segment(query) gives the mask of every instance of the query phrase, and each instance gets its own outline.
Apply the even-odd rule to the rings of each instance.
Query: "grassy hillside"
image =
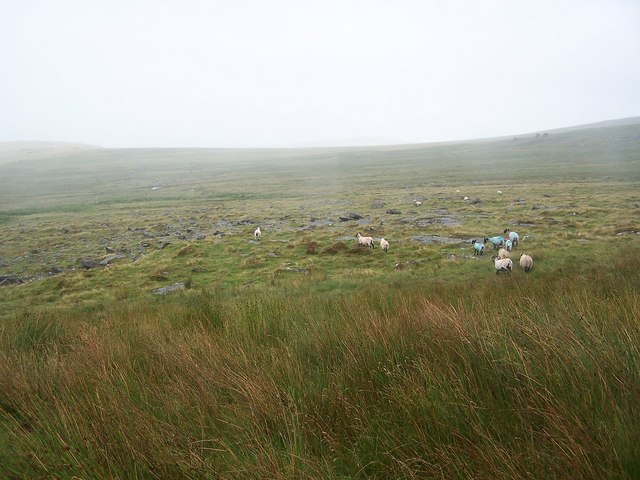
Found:
[[[574,478],[637,478],[640,474],[640,411],[640,268],[640,123],[626,123],[489,140],[427,145],[279,150],[141,149],[58,152],[39,157],[0,156],[0,274],[16,284],[0,286],[0,478]],[[474,257],[469,239],[501,234],[508,227],[520,233],[521,243],[512,253],[515,262],[524,251],[534,257],[534,271],[495,275],[489,247],[482,257]],[[390,240],[390,253],[357,247],[356,232]],[[184,288],[165,296],[151,290],[181,282]],[[262,226],[262,238],[253,238],[255,226]]]

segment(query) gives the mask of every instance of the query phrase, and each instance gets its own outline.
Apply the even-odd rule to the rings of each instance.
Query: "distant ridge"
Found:
[[[640,124],[640,117],[626,117],[619,119],[607,120],[598,122],[558,128],[546,130],[540,130],[539,133],[559,133],[568,132],[586,129],[616,127]],[[535,132],[528,132],[529,135],[537,133]]]
[[[22,160],[32,158],[38,158],[47,157],[52,155],[72,153],[75,152],[101,149],[104,147],[79,143],[65,142],[37,141],[12,141],[8,142],[0,142],[0,161],[13,160]]]
[[[95,150],[144,150],[165,151],[169,150],[178,151],[193,150],[246,151],[316,149],[355,149],[371,147],[376,148],[410,148],[443,145],[464,144],[482,142],[489,142],[506,139],[531,137],[540,134],[554,134],[574,132],[582,130],[640,125],[640,116],[635,116],[564,127],[501,135],[490,137],[463,138],[455,140],[450,140],[423,142],[404,142],[388,138],[360,137],[326,140],[319,140],[315,142],[294,143],[279,147],[201,147],[196,145],[189,147],[105,147],[88,144],[69,142],[39,141],[12,141],[0,142],[0,161],[5,161],[32,159]]]

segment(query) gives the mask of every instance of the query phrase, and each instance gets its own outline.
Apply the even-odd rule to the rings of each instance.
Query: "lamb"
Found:
[[[507,251],[511,251],[513,246],[512,243],[513,242],[509,239],[508,238],[505,242],[505,247]]]
[[[520,265],[523,269],[526,272],[530,272],[533,266],[533,260],[531,256],[526,254],[522,254],[519,261]]]
[[[513,247],[517,246],[519,242],[519,236],[517,232],[513,232],[508,229],[508,228],[504,230],[504,234],[508,234],[509,239],[512,241]]]
[[[506,272],[510,274],[512,270],[513,264],[512,260],[509,258],[501,259],[495,255],[490,258],[494,261],[496,272],[497,276],[501,271]]]
[[[261,235],[261,231],[260,227],[259,228],[258,226],[254,232],[254,236],[256,239],[260,237]]]
[[[507,249],[501,248],[498,253],[498,258],[503,259],[510,258],[510,253]]]
[[[359,233],[357,233],[357,236],[359,245],[364,245],[372,249],[376,248],[375,247],[372,237],[364,237]]]
[[[484,243],[479,242],[475,239],[471,240],[471,242],[474,249],[474,256],[481,256],[483,253],[484,247]]]
[[[381,238],[380,241],[380,247],[384,252],[388,252],[389,246],[389,242],[383,238]]]
[[[488,242],[492,244],[494,246],[494,250],[498,249],[500,247],[504,244],[504,237],[500,236],[494,236],[496,237],[485,238],[484,241],[485,245]]]

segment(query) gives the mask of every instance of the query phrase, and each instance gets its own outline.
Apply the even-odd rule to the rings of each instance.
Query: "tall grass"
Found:
[[[534,276],[492,277],[484,283],[472,285],[439,284],[425,280],[395,281],[392,289],[367,285],[356,291],[319,293],[305,285],[246,289],[241,294],[206,292],[153,301],[133,301],[102,310],[53,309],[47,313],[15,315],[0,325],[0,471],[5,478],[387,478],[637,478],[640,474],[640,263],[627,250],[618,256],[627,259],[608,270],[594,268],[582,276]]]

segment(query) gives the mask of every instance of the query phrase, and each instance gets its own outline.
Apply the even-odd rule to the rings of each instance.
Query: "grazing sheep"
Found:
[[[496,276],[501,272],[506,272],[510,274],[512,270],[513,264],[512,260],[509,258],[501,259],[496,256],[492,256],[491,258],[494,263],[496,271]]]
[[[474,256],[480,256],[483,254],[484,248],[484,243],[479,242],[475,239],[471,240],[471,242],[474,249]]]
[[[357,233],[357,236],[359,245],[364,245],[372,249],[376,248],[375,247],[372,237],[364,237],[359,233]]]
[[[260,237],[261,235],[261,231],[260,227],[259,228],[258,226],[254,232],[254,236],[256,239]]]
[[[524,271],[527,272],[531,271],[531,270],[533,266],[533,260],[531,256],[526,254],[522,254],[519,262]]]
[[[381,238],[380,241],[380,247],[384,252],[388,252],[389,246],[389,242],[383,238]]]
[[[414,203],[416,207],[422,205],[423,202],[418,200],[414,200]]]
[[[513,232],[508,229],[508,228],[504,230],[504,234],[508,234],[509,239],[512,241],[513,248],[517,246],[519,242],[519,236],[517,232]]]
[[[504,245],[504,237],[500,236],[496,236],[492,237],[483,239],[485,244],[488,242],[492,244],[495,250]]]
[[[501,248],[498,253],[498,258],[502,259],[509,258],[510,258],[510,253],[507,249]]]
[[[503,195],[503,192],[499,190],[497,192],[498,195]]]
[[[505,246],[506,250],[511,251],[513,246],[512,241],[509,239],[508,238],[505,242]]]
[[[467,196],[466,195],[463,199],[463,201],[468,201],[471,199]]]

